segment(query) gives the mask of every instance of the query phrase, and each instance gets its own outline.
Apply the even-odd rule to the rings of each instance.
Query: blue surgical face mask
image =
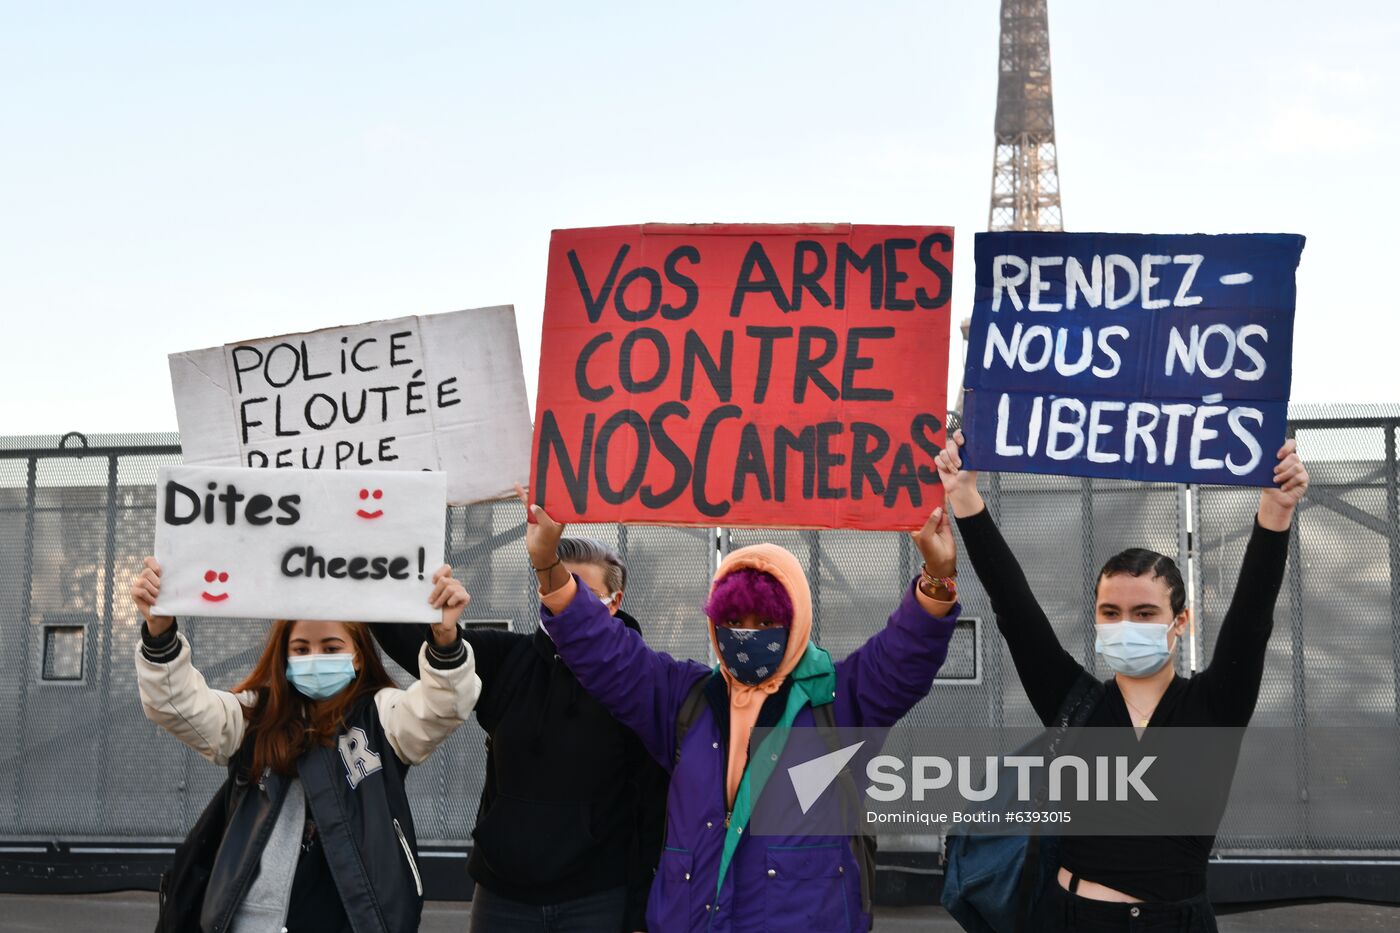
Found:
[[[788,637],[788,629],[781,626],[759,629],[732,628],[716,625],[714,629],[722,664],[736,680],[747,685],[756,686],[776,672],[784,656]]]
[[[285,676],[296,690],[311,699],[320,700],[334,696],[356,679],[352,653],[347,653],[301,655],[289,657]]]
[[[1171,652],[1168,642],[1169,624],[1122,621],[1096,625],[1096,650],[1112,670],[1129,677],[1145,677],[1156,673],[1169,661]]]

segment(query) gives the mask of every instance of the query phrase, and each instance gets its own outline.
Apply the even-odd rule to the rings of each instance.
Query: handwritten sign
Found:
[[[349,621],[434,622],[442,616],[428,605],[432,573],[441,565],[445,534],[446,496],[444,474],[431,472],[270,470],[243,468],[164,466],[158,472],[155,556],[163,569],[158,615]]]
[[[836,225],[652,225],[555,231],[551,244],[544,318],[532,483],[533,496],[561,520],[883,529],[917,528],[941,497],[933,462],[943,442],[953,239],[950,228]]]
[[[527,476],[531,426],[513,308],[504,306],[436,315],[411,317],[248,341],[171,355],[169,360],[185,463],[206,465],[314,469],[443,470],[447,475],[449,502],[460,504],[505,497]]]
[[[978,469],[1213,484],[1264,485],[1271,483],[1274,454],[1285,438],[1295,300],[1295,273],[1305,238],[1292,234],[1192,235],[994,233],[976,235],[976,295],[965,370],[967,465]]]

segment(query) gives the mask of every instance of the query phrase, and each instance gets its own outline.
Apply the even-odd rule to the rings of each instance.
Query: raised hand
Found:
[[[535,570],[542,593],[548,593],[567,583],[568,573],[563,569],[557,555],[558,545],[567,525],[555,521],[547,514],[542,506],[530,503],[527,489],[517,483],[516,492],[527,512],[526,545],[531,567]]]
[[[430,606],[442,609],[442,618],[440,622],[432,624],[432,636],[436,646],[444,648],[450,646],[458,636],[458,623],[471,598],[461,583],[452,576],[452,567],[444,563],[433,575],[432,580],[434,587],[429,598]]]
[[[1309,474],[1296,452],[1296,442],[1289,438],[1275,455],[1279,461],[1274,470],[1273,486],[1261,489],[1259,512],[1259,523],[1270,530],[1283,531],[1290,527],[1295,509],[1306,493],[1309,482]]]
[[[130,593],[133,600],[145,621],[150,634],[154,637],[165,633],[174,622],[174,616],[156,616],[152,614],[153,607],[159,596],[161,575],[160,566],[153,557],[148,556],[144,558],[144,568],[131,584]]]
[[[936,578],[951,577],[956,574],[956,544],[952,531],[947,510],[941,507],[933,511],[920,530],[911,534],[923,558],[928,574]]]
[[[984,505],[976,484],[978,472],[963,469],[960,449],[964,442],[962,431],[958,429],[949,438],[949,443],[934,460],[944,490],[946,502],[950,504],[957,515],[964,518],[980,512]]]

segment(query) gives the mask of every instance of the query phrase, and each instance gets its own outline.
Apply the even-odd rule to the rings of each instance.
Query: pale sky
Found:
[[[987,226],[997,63],[998,4],[993,0],[903,2],[517,3],[5,3],[0,1],[0,308],[9,337],[0,355],[0,434],[175,430],[166,353],[323,326],[505,303],[516,305],[527,383],[534,394],[548,237],[552,228],[647,222],[837,222],[954,225],[957,234],[954,320],[970,313],[973,234]],[[1400,5],[1384,2],[1050,0],[1050,21],[1061,180],[1067,230],[1139,232],[1298,232],[1308,237],[1300,268],[1292,398],[1302,402],[1400,402],[1395,293],[1370,281],[1392,269],[1389,238],[1400,201],[1389,164],[1400,147]],[[953,382],[961,369],[961,342],[954,334]]]

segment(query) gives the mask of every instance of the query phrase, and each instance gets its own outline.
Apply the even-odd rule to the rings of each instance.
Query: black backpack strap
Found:
[[[1057,722],[1061,728],[1083,726],[1087,721],[1105,692],[1105,684],[1099,681],[1087,672],[1082,672],[1067,695],[1061,709]]]
[[[226,811],[225,830],[232,821],[234,813],[242,802],[253,780],[250,772],[252,760],[252,736],[249,735],[229,761],[227,767],[227,777],[224,787]]]
[[[682,743],[687,733],[697,720],[705,705],[704,691],[710,679],[708,675],[698,679],[689,689],[677,715],[675,745],[673,755],[673,766],[680,761]],[[669,837],[669,821],[663,813],[663,828],[661,842],[663,852]]]
[[[704,690],[710,679],[710,675],[699,679],[689,690],[681,706],[677,716],[675,745],[673,759],[673,763],[680,761],[682,743],[689,730],[698,719],[705,706]]]
[[[860,872],[862,910],[870,918],[873,927],[873,889],[875,880],[877,840],[875,834],[867,829],[863,822],[859,822],[861,829],[850,837],[850,845]],[[839,750],[840,739],[834,717],[834,703],[826,703],[812,707],[815,724],[830,752]],[[858,820],[861,807],[862,795],[848,766],[837,775],[844,807],[853,819]]]

